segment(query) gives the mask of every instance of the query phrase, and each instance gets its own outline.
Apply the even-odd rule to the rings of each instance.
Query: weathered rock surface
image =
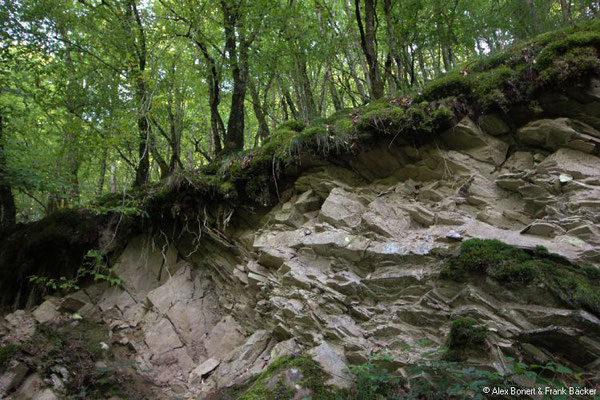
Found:
[[[218,236],[188,237],[171,241],[143,235],[132,240],[116,262],[115,271],[124,281],[123,287],[91,286],[58,302],[50,298],[31,313],[20,311],[5,316],[1,330],[4,342],[21,343],[31,336],[36,324],[45,324],[74,312],[109,325],[113,340],[106,345],[127,355],[154,385],[161,387],[165,398],[204,398],[256,376],[280,356],[306,351],[331,375],[329,383],[348,388],[352,382],[344,367],[349,363],[365,362],[372,353],[384,349],[401,364],[444,344],[452,319],[471,316],[487,326],[489,347],[499,350],[495,356],[483,352],[471,361],[490,364],[492,357],[501,365],[504,356],[540,363],[552,360],[576,369],[589,369],[600,364],[600,324],[598,317],[580,310],[572,310],[539,287],[531,287],[529,295],[501,287],[491,279],[459,283],[437,278],[444,262],[436,253],[454,251],[459,241],[474,237],[499,239],[510,244],[530,249],[540,245],[573,261],[600,264],[600,163],[597,130],[571,117],[539,120],[513,130],[500,116],[485,116],[476,123],[467,117],[442,136],[440,145],[374,150],[357,158],[348,169],[325,164],[301,176],[294,185],[294,194],[261,217],[260,229],[237,224]],[[38,382],[34,375],[3,379],[5,392]],[[298,371],[285,370],[279,378],[295,385],[301,378]],[[570,354],[558,350],[569,344]]]

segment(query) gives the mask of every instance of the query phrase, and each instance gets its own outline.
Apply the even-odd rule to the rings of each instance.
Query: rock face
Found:
[[[600,359],[600,320],[586,311],[569,309],[564,303],[543,293],[543,288],[530,288],[530,295],[501,287],[491,279],[461,283],[439,279],[439,272],[445,262],[435,254],[454,251],[459,241],[471,238],[496,238],[513,245],[531,249],[539,245],[576,262],[600,264],[600,159],[598,155],[599,133],[591,126],[572,118],[542,119],[514,128],[496,114],[473,120],[466,118],[441,136],[441,142],[426,146],[375,150],[362,155],[347,168],[325,164],[302,175],[295,183],[292,196],[260,217],[260,223],[249,226],[240,223],[217,235],[205,235],[200,239],[186,234],[170,241],[142,235],[132,240],[115,264],[116,274],[125,281],[122,288],[93,285],[65,299],[48,299],[30,314],[21,311],[5,316],[3,340],[17,342],[31,333],[36,324],[47,324],[71,312],[106,324],[111,333],[109,348],[119,348],[161,390],[165,398],[204,398],[256,376],[278,357],[299,352],[309,354],[331,375],[328,383],[350,388],[352,381],[344,366],[365,361],[375,352],[384,349],[400,364],[444,344],[452,319],[470,316],[488,327],[487,347],[496,351],[483,352],[469,361],[489,365],[502,365],[507,356],[539,363],[551,359],[576,369],[596,370]],[[24,389],[31,379],[16,364],[0,380],[4,392]],[[298,371],[289,370],[281,375],[288,382],[298,382]],[[571,343],[571,355],[558,350],[566,343]]]

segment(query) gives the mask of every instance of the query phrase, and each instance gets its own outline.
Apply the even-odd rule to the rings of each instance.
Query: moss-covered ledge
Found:
[[[468,280],[478,276],[487,276],[502,285],[512,288],[527,287],[533,284],[550,292],[558,299],[567,305],[574,308],[582,308],[600,317],[600,269],[591,265],[576,265],[557,255],[549,253],[544,247],[538,246],[532,251],[528,251],[514,247],[497,240],[470,239],[462,242],[459,255],[449,259],[440,274],[440,278],[458,281]]]

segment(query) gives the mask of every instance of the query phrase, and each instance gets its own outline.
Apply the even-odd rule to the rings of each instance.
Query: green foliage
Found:
[[[344,395],[343,399],[356,400],[375,400],[446,399],[466,400],[475,399],[483,400],[489,398],[483,388],[507,388],[512,386],[525,389],[533,387],[558,389],[572,387],[590,387],[593,383],[582,378],[581,374],[577,373],[565,366],[551,362],[544,365],[527,364],[508,357],[506,367],[509,372],[504,375],[492,370],[468,365],[461,362],[438,359],[446,354],[446,349],[439,349],[423,354],[420,359],[403,366],[404,374],[401,375],[399,371],[391,371],[381,368],[377,368],[375,362],[380,356],[374,356],[364,364],[349,368],[357,381],[357,388]],[[553,399],[566,399],[567,397],[553,397]]]
[[[400,375],[388,370],[384,365],[393,363],[393,359],[385,354],[375,354],[369,358],[368,362],[358,365],[348,367],[350,374],[355,378],[356,387],[346,394],[346,400],[394,399],[401,391],[404,380]]]
[[[460,256],[449,259],[439,275],[444,279],[461,280],[467,279],[472,275],[486,274],[502,284],[513,285],[523,285],[535,282],[544,286],[559,299],[573,307],[580,307],[600,316],[600,294],[596,289],[600,283],[600,275],[597,268],[592,266],[576,266],[561,258],[549,253],[545,248],[538,246],[530,253],[508,245],[498,240],[469,239],[461,244]]]
[[[117,286],[122,284],[122,279],[116,277],[112,268],[107,265],[99,251],[91,249],[87,253],[82,267],[79,268],[75,276],[68,278],[64,276],[57,278],[43,276],[33,275],[28,276],[30,282],[54,291],[58,291],[65,293],[76,290],[80,288],[79,284],[90,276],[95,281],[104,281],[108,283],[112,286]]]

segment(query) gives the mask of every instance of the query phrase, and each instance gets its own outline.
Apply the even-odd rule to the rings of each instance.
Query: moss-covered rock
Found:
[[[446,343],[447,350],[443,357],[446,359],[452,361],[459,361],[465,358],[469,353],[480,351],[485,340],[486,334],[486,328],[478,324],[474,319],[467,317],[454,320],[451,325],[449,334]]]
[[[440,275],[442,279],[465,280],[473,276],[487,275],[501,284],[515,286],[535,283],[544,287],[556,297],[571,307],[582,308],[600,316],[600,294],[596,288],[600,285],[600,273],[596,267],[587,265],[583,266],[574,265],[561,257],[550,253],[546,249],[539,247],[530,252],[506,244],[497,240],[470,239],[462,243],[460,254],[456,257],[450,259],[442,270]]]
[[[258,376],[242,386],[220,394],[220,398],[224,399],[251,400],[286,400],[292,398],[299,390],[309,398],[323,400],[341,399],[336,389],[328,386],[325,383],[329,377],[316,362],[309,357],[297,354],[282,357],[274,361]],[[290,370],[294,371],[295,381],[292,385],[285,373]],[[300,389],[292,387],[297,385]]]

